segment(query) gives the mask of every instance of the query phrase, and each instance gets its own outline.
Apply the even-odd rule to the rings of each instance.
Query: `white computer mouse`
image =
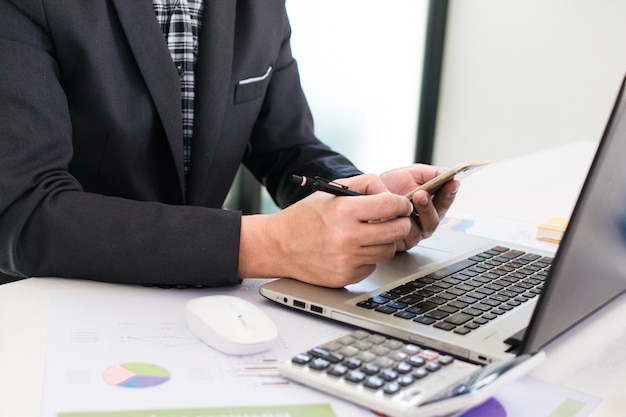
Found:
[[[204,342],[210,346],[224,353],[232,355],[244,355],[258,353],[269,349],[278,335],[278,329],[271,319],[258,307],[250,302],[238,297],[227,295],[210,295],[189,300],[185,306],[185,313],[187,322],[192,332]]]

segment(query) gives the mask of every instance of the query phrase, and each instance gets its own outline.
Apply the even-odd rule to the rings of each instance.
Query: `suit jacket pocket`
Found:
[[[269,82],[272,70],[272,66],[269,66],[264,74],[238,81],[235,90],[235,104],[252,100],[263,96]]]

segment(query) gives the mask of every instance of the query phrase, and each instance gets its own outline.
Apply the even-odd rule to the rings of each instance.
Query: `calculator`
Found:
[[[502,384],[525,373],[536,365],[518,366],[521,362],[539,362],[542,355],[521,355],[509,360],[484,366],[405,341],[364,330],[357,330],[297,355],[279,365],[280,372],[289,379],[344,399],[389,416],[400,417],[426,417],[447,414],[467,408],[488,399],[496,388],[486,389],[493,381],[501,379]],[[507,372],[507,377],[499,378]]]

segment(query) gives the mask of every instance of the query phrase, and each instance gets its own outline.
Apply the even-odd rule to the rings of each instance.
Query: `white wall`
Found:
[[[451,166],[463,160],[486,157],[495,161],[571,142],[599,141],[626,68],[626,0],[450,0],[434,158],[436,164]]]
[[[427,6],[427,1],[397,0],[386,2],[366,0],[287,0],[287,8],[292,26],[292,49],[299,66],[302,83],[313,113],[317,136],[335,149],[345,154],[363,171],[376,173],[411,163],[414,158]]]

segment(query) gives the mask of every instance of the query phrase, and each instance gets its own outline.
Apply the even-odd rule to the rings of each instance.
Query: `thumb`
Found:
[[[369,194],[367,195],[383,193],[388,191],[385,185],[377,175],[373,174],[363,174],[358,176],[340,179],[334,181],[340,184],[348,186],[351,190],[357,191],[363,194]]]

